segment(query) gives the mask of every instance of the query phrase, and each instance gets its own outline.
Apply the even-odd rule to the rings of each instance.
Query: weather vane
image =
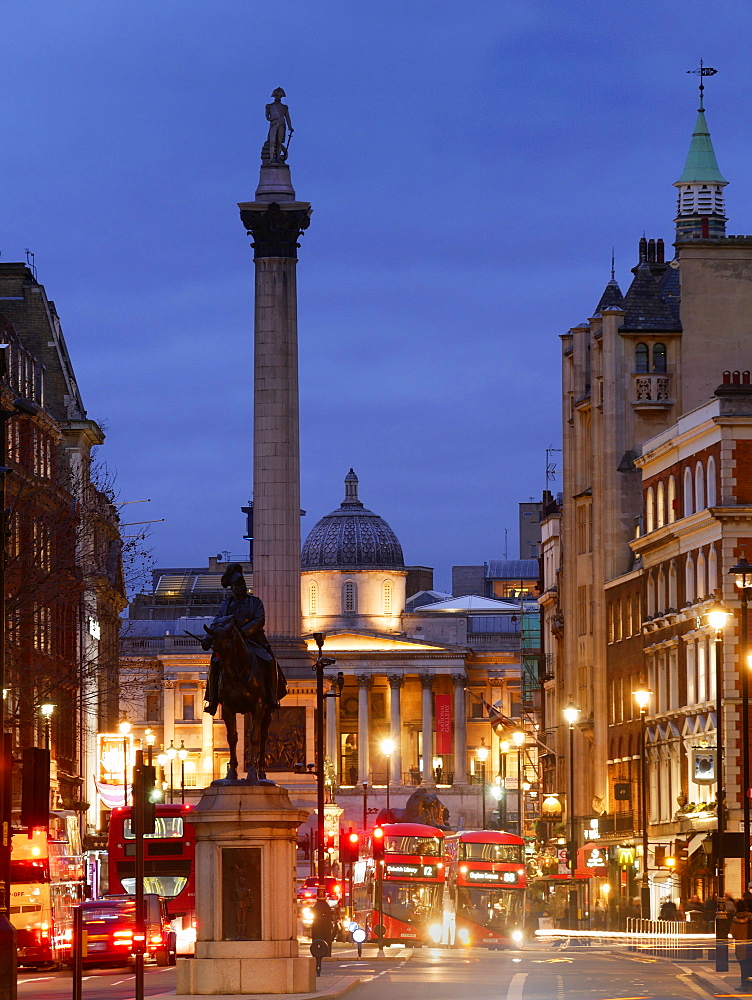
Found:
[[[704,66],[701,58],[698,69],[685,71],[691,73],[700,76],[699,89],[700,105],[699,110],[704,111],[703,96],[704,87],[703,78],[715,75],[718,71],[714,68]]]

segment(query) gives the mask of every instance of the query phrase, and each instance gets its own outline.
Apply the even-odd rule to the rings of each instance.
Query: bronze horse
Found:
[[[250,747],[246,747],[245,756],[249,763],[246,780],[249,784],[274,784],[266,779],[266,744],[272,711],[269,705],[266,687],[261,666],[246,642],[241,631],[234,621],[222,627],[204,625],[205,630],[211,638],[213,650],[221,665],[220,690],[221,715],[226,727],[230,756],[226,779],[238,781],[238,762],[236,749],[238,740],[237,715],[250,715]]]

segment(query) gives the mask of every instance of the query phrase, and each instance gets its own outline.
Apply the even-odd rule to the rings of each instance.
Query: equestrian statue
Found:
[[[262,600],[248,592],[241,564],[231,562],[222,575],[221,584],[231,592],[224,599],[212,624],[204,626],[206,637],[195,636],[204,649],[212,651],[206,688],[204,711],[214,716],[219,706],[226,729],[230,756],[226,780],[238,781],[237,743],[238,739],[237,714],[248,715],[250,722],[250,739],[245,756],[249,764],[245,781],[250,784],[275,784],[266,779],[266,743],[272,712],[280,707],[280,702],[287,690],[284,677],[264,632],[265,615]]]

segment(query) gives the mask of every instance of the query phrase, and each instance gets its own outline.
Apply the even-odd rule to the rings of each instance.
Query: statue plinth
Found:
[[[255,194],[256,201],[261,203],[292,201],[296,200],[295,192],[292,185],[290,169],[287,164],[279,162],[272,163],[268,162],[261,164],[259,182]]]
[[[190,819],[196,831],[196,903],[197,937],[194,958],[178,960],[176,993],[180,995],[228,995],[270,993],[306,993],[315,991],[315,960],[298,954],[295,896],[295,863],[297,828],[308,818],[308,812],[292,806],[286,789],[277,786],[228,783],[208,786]]]

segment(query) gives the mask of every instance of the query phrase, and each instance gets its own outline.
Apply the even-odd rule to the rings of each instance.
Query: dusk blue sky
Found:
[[[3,1],[1,5],[3,43],[3,152],[0,161],[0,250],[3,261],[23,260],[26,247],[35,253],[39,279],[56,303],[88,413],[108,431],[101,457],[116,471],[121,500],[152,498],[151,505],[124,507],[125,521],[164,517],[151,534],[155,558],[160,565],[201,565],[210,553],[244,551],[242,507],[251,494],[253,261],[235,203],[253,199],[265,130],[264,107],[276,85],[285,88],[295,130],[289,160],[298,197],[314,206],[298,264],[303,534],[340,502],[349,466],[360,476],[361,499],[393,525],[409,563],[436,567],[435,587],[449,590],[451,565],[500,558],[509,528],[509,557],[517,557],[517,502],[539,497],[545,485],[545,449],[560,442],[560,335],[591,314],[609,277],[612,244],[621,290],[626,290],[641,234],[672,242],[675,195],[697,110],[697,78],[686,74],[701,58],[720,72],[706,83],[707,117],[726,188],[729,233],[752,233],[752,71],[749,4],[691,0],[623,3],[495,0],[461,3],[214,0]]]

